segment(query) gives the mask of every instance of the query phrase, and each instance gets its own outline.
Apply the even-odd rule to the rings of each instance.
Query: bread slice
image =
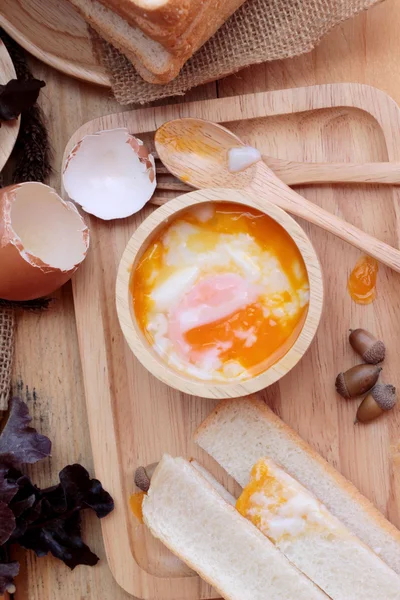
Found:
[[[349,531],[371,548],[391,568],[400,576],[400,531],[392,524],[349,482],[287,426],[259,399],[251,397],[222,401],[203,423],[195,434],[195,441],[206,451],[244,488],[249,482],[251,469],[261,457],[269,457],[281,466],[325,505],[331,513],[343,523]]]
[[[234,507],[236,506],[236,498],[219,482],[215,478],[211,473],[195,460],[190,461],[191,466],[195,468],[212,486],[218,493],[226,502]]]
[[[195,468],[182,458],[175,458],[165,455],[154,472],[149,491],[143,502],[143,515],[145,523],[156,537],[208,582],[227,600],[327,600],[327,596],[289,562],[270,541],[223,499]]]
[[[158,0],[154,2],[138,0],[100,0],[103,5],[111,9],[125,20],[130,26],[137,26],[148,36],[159,43],[174,55],[184,57],[188,57],[215,33],[218,28],[242,5],[245,0]],[[138,9],[138,2],[154,6],[151,10]],[[163,10],[164,16],[160,15]]]
[[[96,0],[69,0],[74,7],[78,10],[87,23],[91,25],[95,31],[124,54],[132,63],[143,79],[152,83],[166,83],[172,80],[179,72],[187,57],[176,58],[160,44],[147,36],[137,27],[131,26],[122,18]]]
[[[261,459],[254,471],[252,480],[237,501],[203,466],[194,461],[190,462],[229,504],[236,506],[240,513],[249,520],[272,541],[295,566],[322,589],[333,600],[376,600],[380,598],[387,600],[397,600],[400,592],[400,577],[369,548],[353,535],[305,488],[269,459]],[[363,584],[367,572],[369,580]]]
[[[123,18],[131,25],[139,25],[143,31],[151,37],[155,34],[162,36],[166,39],[176,38],[182,35],[199,13],[203,11],[204,6],[212,3],[213,0],[101,0],[102,4]]]
[[[316,497],[269,459],[261,459],[253,468],[250,484],[244,489],[236,504],[236,508],[268,537],[294,565],[322,589],[333,600],[375,600],[380,597],[389,600],[397,600],[400,594],[400,576],[355,536],[318,501]],[[369,580],[362,583],[367,575]]]
[[[226,20],[245,0],[211,0],[203,5],[193,21],[186,28],[183,36],[172,35],[168,49],[147,34],[138,26],[129,23],[116,12],[105,6],[97,0],[69,0],[96,32],[123,53],[133,65],[144,80],[154,84],[165,84],[172,80],[179,74],[180,70],[185,63],[217,30]],[[157,38],[162,40],[164,32]]]

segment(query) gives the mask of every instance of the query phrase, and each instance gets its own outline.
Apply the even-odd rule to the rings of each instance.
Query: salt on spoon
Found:
[[[228,168],[230,172],[235,173],[242,171],[246,169],[256,163],[262,159],[261,153],[255,148],[250,146],[242,146],[231,148],[228,152]]]

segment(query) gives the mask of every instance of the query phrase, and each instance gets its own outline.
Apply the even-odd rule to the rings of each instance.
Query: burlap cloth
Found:
[[[0,412],[7,409],[9,393],[10,393],[10,385],[13,354],[14,345],[13,341],[14,337],[14,311],[11,309],[0,308]]]
[[[120,52],[99,37],[95,45],[103,63],[110,76],[115,97],[120,104],[144,103],[172,96],[181,95],[195,86],[224,77],[252,64],[291,57],[310,51],[325,34],[340,22],[371,6],[381,0],[248,0],[186,64],[177,78],[165,86],[150,84],[141,79],[131,64]]]

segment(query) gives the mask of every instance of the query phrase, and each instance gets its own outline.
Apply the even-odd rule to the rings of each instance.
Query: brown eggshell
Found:
[[[85,223],[72,203],[63,201],[53,189],[41,183],[28,182],[7,187],[0,191],[0,298],[19,301],[35,299],[52,293],[69,280],[85,257],[89,246],[89,231]],[[42,251],[49,257],[54,256],[54,265],[52,260],[44,260],[30,250],[28,236],[37,247],[38,240],[44,240]],[[64,268],[60,266],[66,255],[67,244],[69,244],[72,263]],[[18,234],[14,229],[17,223]]]

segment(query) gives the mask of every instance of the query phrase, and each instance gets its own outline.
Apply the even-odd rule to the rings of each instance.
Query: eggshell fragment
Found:
[[[76,208],[71,202],[64,202],[52,188],[38,182],[28,182],[0,189],[0,298],[11,300],[29,300],[48,295],[67,282],[86,256],[89,245],[89,230]]]
[[[108,220],[127,217],[139,211],[151,199],[156,187],[156,175],[154,158],[144,145],[142,141],[130,134],[126,128],[101,131],[95,134],[85,136],[71,151],[66,161],[63,174],[63,181],[64,187],[70,198],[80,205],[87,212],[103,220]]]

